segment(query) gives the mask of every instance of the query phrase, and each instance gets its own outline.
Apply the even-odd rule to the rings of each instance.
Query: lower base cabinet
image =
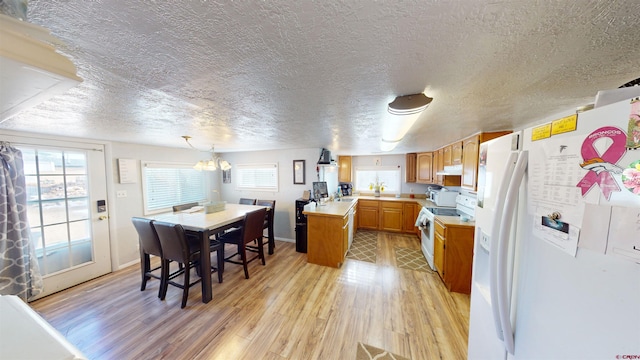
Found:
[[[344,259],[353,239],[353,228],[354,222],[353,217],[354,209],[352,208],[344,217],[336,216],[312,215],[307,215],[307,231],[308,235],[307,252],[307,259],[309,263],[338,268],[344,263]]]
[[[359,199],[357,207],[357,227],[363,229],[379,230],[383,231],[400,232],[411,234],[415,234],[419,239],[421,231],[414,225],[421,206],[414,201],[399,201]]]
[[[467,294],[470,294],[471,288],[474,236],[474,227],[470,226],[456,225],[446,224],[436,217],[435,226],[434,253],[434,265],[440,277],[449,291]]]

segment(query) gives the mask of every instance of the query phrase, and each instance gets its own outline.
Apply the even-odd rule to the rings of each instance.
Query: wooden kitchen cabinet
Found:
[[[343,216],[327,216],[323,214],[307,214],[308,228],[308,244],[307,259],[309,263],[333,267],[340,267],[344,261],[345,256],[349,248],[349,237],[352,225],[349,221],[349,212]]]
[[[417,158],[417,154],[415,153],[407,153],[405,157],[406,158],[405,171],[405,182],[410,183],[415,183],[416,181],[417,166],[416,164]]]
[[[461,187],[474,191],[477,191],[477,174],[478,170],[479,148],[480,143],[511,133],[511,131],[500,131],[502,132],[481,133],[471,136],[463,140],[462,153],[462,176]]]
[[[443,147],[443,169],[444,167],[445,166],[451,166],[452,164],[452,146],[450,145]]]
[[[385,231],[402,232],[403,230],[403,202],[387,201],[380,201],[380,215],[379,230]]]
[[[449,291],[470,294],[472,270],[474,237],[474,226],[446,223],[436,216],[435,221],[434,260],[434,265],[439,275]]]
[[[415,226],[415,222],[419,212],[420,207],[417,203],[413,202],[404,202],[403,205],[403,218],[404,220],[403,225],[403,229],[402,229],[404,233],[415,234],[420,238],[419,229]]]
[[[433,153],[429,152],[427,153],[418,153],[416,161],[417,163],[417,174],[416,183],[434,183],[432,176],[433,176],[432,170],[433,162]]]
[[[462,163],[463,151],[463,141],[459,141],[452,144],[451,145],[451,165],[461,165]]]
[[[352,156],[339,156],[338,159],[339,168],[339,172],[338,181],[341,182],[352,182]]]
[[[365,200],[359,199],[357,209],[358,223],[358,227],[365,229],[378,230],[379,214],[379,201],[375,200]]]
[[[479,146],[479,135],[475,135],[463,140],[463,154],[461,186],[468,189],[475,191],[477,190],[477,174],[478,168]]]

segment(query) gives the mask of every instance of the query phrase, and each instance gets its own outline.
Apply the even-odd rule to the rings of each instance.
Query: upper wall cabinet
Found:
[[[451,145],[451,165],[461,165],[462,163],[463,151],[463,141],[459,141],[452,144]]]
[[[338,178],[339,182],[352,182],[352,156],[339,156],[338,160],[339,164],[339,174]]]
[[[415,153],[408,153],[406,154],[405,177],[405,182],[408,183],[415,183],[416,181],[417,163],[416,165],[417,158],[417,154]]]
[[[418,153],[416,163],[417,161],[417,176],[416,183],[434,183],[432,176],[433,176],[432,168],[433,164],[433,153],[429,152],[427,153]]]
[[[462,176],[461,187],[474,191],[477,191],[477,177],[479,153],[479,144],[504,135],[511,133],[511,131],[503,131],[499,132],[481,133],[468,137],[462,141],[463,146],[462,163]]]

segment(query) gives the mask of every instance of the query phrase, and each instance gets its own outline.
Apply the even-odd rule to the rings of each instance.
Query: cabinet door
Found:
[[[379,202],[375,200],[359,200],[357,207],[358,225],[360,228],[376,230],[378,229],[379,213]]]
[[[446,166],[451,166],[452,164],[452,146],[450,145],[443,148],[443,167]]]
[[[444,171],[444,148],[441,148],[434,152],[434,165],[435,173]],[[434,182],[439,185],[445,185],[443,184],[444,176],[442,175],[435,175],[433,178]]]
[[[351,171],[352,157],[350,156],[339,156],[339,182],[351,182],[352,177],[351,175]]]
[[[463,143],[464,142],[461,141],[454,143],[450,146],[452,147],[451,154],[451,161],[452,165],[458,165],[462,164],[463,150]]]
[[[477,177],[479,149],[479,138],[477,134],[468,138],[463,141],[462,175],[461,184],[462,187],[475,191],[477,187]]]
[[[445,279],[444,275],[445,263],[445,239],[441,233],[435,233],[434,238],[435,236],[434,243],[434,265],[441,279]]]
[[[417,154],[415,153],[407,153],[406,156],[405,181],[408,183],[414,183],[416,182],[416,178],[417,166],[416,167]]]
[[[412,202],[403,203],[403,215],[404,219],[403,232],[408,233],[416,233],[415,223],[417,216],[416,207],[416,203]]]
[[[433,183],[432,174],[432,170],[433,154],[429,152],[430,153],[417,153],[417,178],[416,183]]]
[[[388,202],[382,201],[381,204],[380,230],[387,231],[392,231],[401,232],[403,228],[403,203],[399,202]]]

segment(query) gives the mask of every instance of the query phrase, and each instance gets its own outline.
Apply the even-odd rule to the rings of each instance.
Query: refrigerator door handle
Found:
[[[507,190],[514,170],[518,155],[518,152],[512,152],[508,155],[505,169],[502,174],[496,196],[495,210],[490,237],[491,240],[489,254],[489,283],[491,302],[491,307],[497,336],[500,340],[504,340],[503,329],[502,330],[500,315],[498,307],[498,298],[497,281],[498,263],[497,259],[500,239],[499,238],[499,230],[502,217]]]
[[[501,322],[501,327],[503,330],[505,348],[510,354],[514,354],[514,335],[510,317],[510,306],[511,300],[508,291],[508,254],[513,216],[517,201],[519,189],[526,171],[528,162],[528,151],[523,151],[519,154],[514,173],[510,181],[505,200],[505,205],[500,226],[499,239],[500,237],[497,259],[497,277],[498,305]]]

